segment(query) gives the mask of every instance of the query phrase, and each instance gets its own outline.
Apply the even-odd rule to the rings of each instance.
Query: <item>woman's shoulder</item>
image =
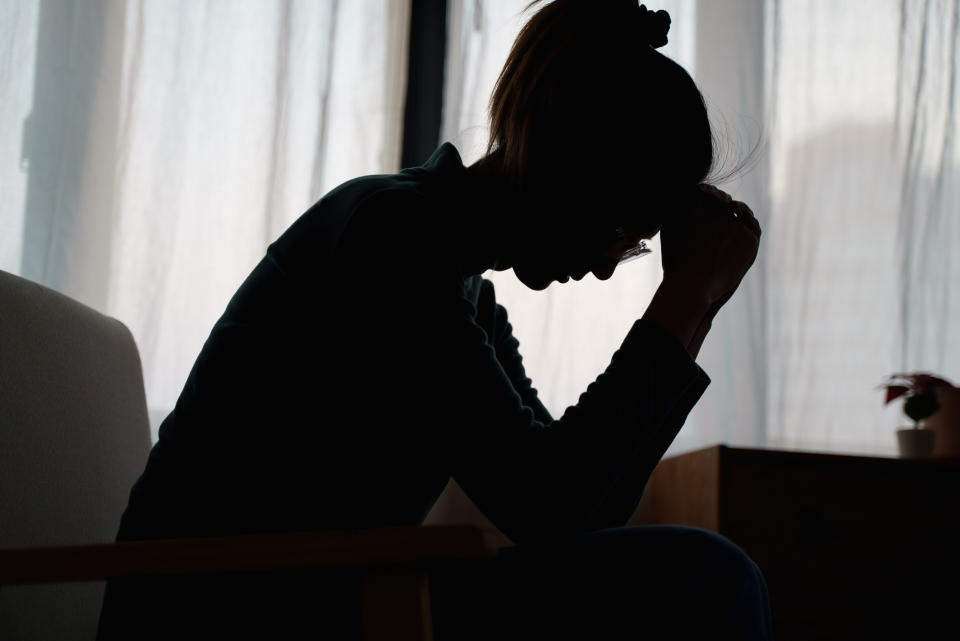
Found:
[[[429,198],[415,181],[401,174],[365,176],[349,180],[330,191],[293,222],[270,246],[268,252],[287,267],[295,271],[308,266],[316,267],[330,262],[345,246],[348,237],[362,236],[367,247],[388,242],[390,238],[398,240],[397,236],[407,236],[414,222],[430,209]]]

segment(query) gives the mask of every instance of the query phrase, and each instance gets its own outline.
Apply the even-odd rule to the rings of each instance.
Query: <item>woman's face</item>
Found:
[[[617,239],[601,245],[593,244],[583,244],[579,251],[570,251],[563,249],[561,245],[550,245],[542,241],[534,241],[526,252],[513,261],[513,269],[518,279],[533,290],[544,290],[551,282],[567,283],[571,278],[579,282],[587,273],[591,273],[599,280],[607,280],[612,276],[623,255],[622,240]],[[659,230],[658,228],[646,234],[639,234],[625,229],[625,237],[636,243],[653,237]]]
[[[650,197],[640,203],[635,194],[628,200],[623,198],[598,200],[596,196],[589,198],[577,197],[568,191],[562,197],[538,199],[536,219],[527,230],[518,234],[510,263],[518,279],[533,290],[543,290],[553,282],[566,283],[570,279],[579,281],[588,273],[593,273],[598,280],[607,280],[612,276],[627,247],[653,237],[659,232],[660,224],[658,216],[644,216],[650,221],[645,229],[631,228],[627,223],[629,216],[624,215],[623,234],[617,234],[617,223],[601,223],[596,220],[617,220],[617,216],[611,214],[610,208],[623,209],[626,213],[628,207],[641,207],[646,210],[657,211],[655,203],[663,199]]]

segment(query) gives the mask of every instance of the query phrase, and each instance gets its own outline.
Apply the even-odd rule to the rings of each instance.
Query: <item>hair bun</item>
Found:
[[[670,15],[664,10],[659,10],[655,12],[647,9],[642,3],[639,7],[639,20],[641,33],[648,44],[655,49],[666,45],[668,41],[667,36],[671,23]]]

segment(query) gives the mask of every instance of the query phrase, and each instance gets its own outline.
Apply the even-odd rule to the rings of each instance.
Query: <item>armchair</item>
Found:
[[[141,470],[151,445],[140,359],[133,337],[123,324],[37,283],[0,271],[0,638],[93,639],[106,578],[315,567],[353,568],[363,576],[363,628],[366,639],[432,639],[428,583],[430,570],[438,565],[493,557],[501,541],[478,527],[447,525],[112,543],[131,487]]]

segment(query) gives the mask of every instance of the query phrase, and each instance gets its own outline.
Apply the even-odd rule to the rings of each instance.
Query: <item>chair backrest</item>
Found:
[[[150,432],[140,358],[131,333],[121,322],[34,282],[0,271],[0,548],[113,542],[132,484],[143,469],[150,446]],[[18,587],[0,590],[0,639],[93,639],[104,585],[92,584]]]

